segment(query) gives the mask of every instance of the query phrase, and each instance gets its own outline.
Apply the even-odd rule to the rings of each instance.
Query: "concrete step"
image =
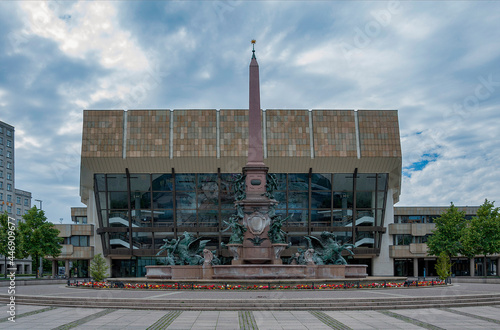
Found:
[[[72,306],[62,305],[58,307],[74,307],[97,308],[127,309],[148,310],[189,310],[212,311],[220,311],[237,310],[241,311],[272,310],[314,310],[337,311],[375,310],[400,309],[440,308],[461,307],[486,306],[491,306],[491,304],[478,304],[469,303],[465,304],[428,304],[422,305],[418,304],[412,305],[397,305],[388,307],[366,306],[338,306],[334,307],[324,306],[256,306],[243,306],[236,308],[232,306],[161,306],[118,306],[111,304],[106,305]],[[26,305],[44,305],[46,304],[34,303],[22,303]],[[59,305],[48,305],[57,307]]]
[[[363,299],[309,299],[305,300],[275,299],[265,299],[259,300],[249,299],[225,300],[221,299],[185,300],[156,300],[108,298],[107,299],[60,297],[16,296],[16,304],[22,304],[76,307],[115,308],[134,309],[145,309],[180,310],[185,309],[208,310],[244,310],[267,309],[272,310],[276,309],[299,310],[351,310],[376,309],[424,308],[458,307],[488,305],[500,305],[500,295],[467,295],[461,296],[424,297]],[[0,302],[8,302],[8,298],[0,294]]]

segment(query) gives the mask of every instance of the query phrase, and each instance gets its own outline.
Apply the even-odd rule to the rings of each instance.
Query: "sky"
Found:
[[[397,206],[480,205],[486,199],[500,202],[500,2],[488,1],[149,1],[1,1],[0,9],[0,120],[15,126],[15,188],[31,191],[34,199],[40,199],[49,221],[70,223],[70,206],[80,206],[79,185],[83,109],[243,109],[248,107],[248,69],[251,53],[251,40],[256,39],[256,52],[260,67],[261,105],[263,109],[398,109],[403,159],[402,192]]]

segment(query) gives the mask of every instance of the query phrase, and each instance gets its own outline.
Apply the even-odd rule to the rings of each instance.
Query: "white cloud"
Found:
[[[6,107],[8,103],[6,102],[5,98],[7,94],[7,91],[2,89],[0,89],[0,107]]]
[[[42,147],[43,145],[43,141],[41,141],[32,136],[28,135],[26,131],[21,128],[16,128],[15,135],[15,144],[16,150],[19,149],[24,149],[28,150],[33,149],[38,149]]]
[[[81,136],[82,130],[83,113],[82,113],[81,109],[75,109],[68,112],[63,123],[57,130],[57,134],[62,136],[73,135]]]
[[[59,46],[60,50],[70,56],[82,59],[97,59],[102,67],[134,71],[142,71],[144,67],[148,65],[148,60],[136,43],[129,32],[123,30],[118,24],[117,12],[112,2],[78,2],[70,8],[58,8],[56,4],[44,1],[38,2],[22,2],[21,7],[24,11],[28,19],[26,26],[26,30],[33,34],[55,41]],[[71,18],[63,19],[59,16],[63,13]]]
[[[411,17],[406,18],[408,19],[395,20],[393,25],[391,27],[394,32],[401,38],[408,40],[410,42],[414,43],[422,41],[428,38],[432,38],[433,34],[438,30],[443,27],[446,21],[442,17],[438,17],[428,13],[418,13],[413,12]]]

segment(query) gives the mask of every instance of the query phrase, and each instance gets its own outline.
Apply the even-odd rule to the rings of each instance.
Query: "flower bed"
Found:
[[[417,281],[395,282],[363,282],[359,281],[355,282],[347,282],[335,284],[315,284],[279,285],[244,285],[222,284],[206,284],[184,283],[159,284],[149,283],[134,283],[112,282],[77,282],[68,284],[71,286],[80,286],[90,288],[112,288],[135,289],[170,290],[326,290],[349,289],[393,288],[410,287],[417,287],[447,285],[445,281],[437,280],[432,280],[428,281]]]

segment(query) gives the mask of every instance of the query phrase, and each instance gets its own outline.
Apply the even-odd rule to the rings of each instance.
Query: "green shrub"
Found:
[[[100,253],[96,255],[95,255],[91,263],[90,268],[90,274],[94,281],[100,282],[103,281],[107,276],[108,278],[107,272],[109,268],[109,266],[107,265],[105,260]]]

